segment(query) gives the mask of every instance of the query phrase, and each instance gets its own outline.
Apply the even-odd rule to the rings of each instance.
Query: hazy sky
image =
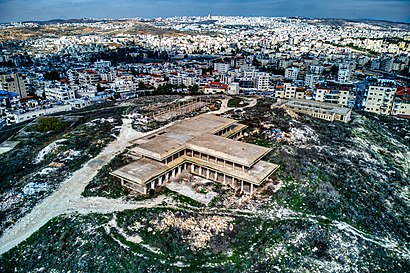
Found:
[[[410,0],[288,0],[208,0],[117,0],[0,0],[0,22],[15,21],[79,18],[90,17],[94,18],[157,17],[166,17],[186,15],[232,15],[255,16],[293,16],[316,17],[349,18],[358,19],[363,18],[410,22]]]

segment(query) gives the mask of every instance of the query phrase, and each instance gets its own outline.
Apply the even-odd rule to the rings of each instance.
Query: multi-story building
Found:
[[[146,194],[155,190],[157,186],[161,185],[185,171],[232,187],[246,193],[252,194],[258,187],[262,186],[280,166],[261,160],[271,149],[234,140],[241,136],[243,130],[247,126],[238,124],[236,120],[224,118],[210,114],[204,114],[178,122],[167,128],[142,138],[136,141],[136,147],[132,148],[131,155],[139,159],[111,173],[115,177],[119,178],[124,187]]]
[[[365,111],[380,114],[390,115],[392,112],[394,96],[396,89],[395,83],[391,81],[379,81],[377,84],[369,86],[368,89]]]
[[[46,99],[53,100],[58,100],[62,101],[72,99],[76,98],[75,97],[75,91],[67,86],[49,86],[44,88]]]
[[[319,75],[323,72],[324,68],[322,65],[311,65],[310,67],[310,71],[312,74]]]
[[[0,81],[3,89],[9,92],[13,92],[18,94],[21,98],[23,98],[27,97],[28,92],[26,84],[25,78],[23,75],[19,74],[3,74],[5,75],[0,75]]]
[[[259,90],[265,90],[269,89],[269,81],[270,77],[269,73],[268,73],[261,72],[257,73],[255,81],[255,87]]]
[[[82,85],[95,85],[98,83],[99,79],[99,75],[93,70],[90,70],[88,69],[79,74],[79,84]]]
[[[286,99],[304,99],[306,90],[304,87],[296,86],[295,86],[290,83],[281,83],[275,86],[275,95],[277,98]]]
[[[346,83],[350,82],[351,74],[350,67],[349,63],[343,63],[339,65],[338,76],[338,82],[342,83]]]
[[[285,78],[296,80],[298,76],[299,72],[299,69],[295,67],[290,67],[292,68],[287,68],[285,71]]]
[[[20,103],[20,99],[18,94],[13,92],[9,92],[4,90],[0,90],[0,114],[2,114],[4,113],[6,109],[16,109],[19,105]]]
[[[214,70],[219,72],[219,73],[223,74],[227,73],[230,67],[231,66],[227,63],[214,63]]]
[[[316,85],[319,80],[319,75],[313,74],[306,74],[305,79],[305,86],[306,86],[311,89],[313,89],[315,85]]]
[[[392,113],[392,115],[399,116],[405,116],[410,117],[410,87],[406,87],[400,86],[397,88],[393,102]]]
[[[355,101],[355,95],[352,91],[352,87],[348,85],[343,85],[332,82],[324,82],[326,83],[317,84],[314,99],[317,101],[337,104],[345,106],[350,106],[350,101]]]

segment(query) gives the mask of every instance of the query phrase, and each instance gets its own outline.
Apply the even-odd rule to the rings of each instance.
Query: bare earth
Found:
[[[6,252],[25,240],[47,223],[51,219],[62,214],[78,212],[84,214],[97,212],[100,213],[107,213],[129,209],[133,209],[145,207],[155,207],[167,199],[163,196],[139,202],[127,202],[121,199],[110,199],[99,197],[84,198],[81,195],[87,185],[104,165],[108,164],[115,156],[123,151],[134,140],[145,136],[153,132],[143,133],[133,130],[131,125],[132,119],[123,119],[123,124],[119,135],[117,139],[104,148],[100,154],[86,163],[83,167],[72,174],[73,175],[63,182],[58,190],[34,207],[32,211],[6,230],[0,240],[0,255]],[[215,114],[223,113],[231,109],[227,107],[228,99],[225,99],[220,110],[212,112]],[[246,107],[251,107],[256,105],[257,99],[252,99],[251,103]],[[160,130],[171,125],[171,123],[156,130]]]

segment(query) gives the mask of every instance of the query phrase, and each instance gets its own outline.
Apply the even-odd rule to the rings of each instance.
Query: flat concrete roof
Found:
[[[288,102],[285,105],[297,107],[300,107],[312,110],[315,109],[332,113],[334,113],[342,115],[347,115],[351,110],[350,108],[346,107],[342,107],[342,106],[330,103],[321,102],[309,100],[292,100]]]
[[[142,154],[161,161],[162,160],[176,152],[184,148],[187,142],[196,137],[205,133],[209,134],[213,134],[237,122],[237,121],[233,119],[225,118],[210,114],[203,114],[192,118],[180,121],[179,121],[169,127],[147,136],[138,140],[137,144],[140,144],[132,149],[132,151],[137,153]]]
[[[271,151],[271,149],[252,144],[242,142],[214,135],[203,134],[195,138],[194,138],[187,143],[187,147],[193,150],[210,155],[249,167],[257,160],[261,158],[269,152]]]
[[[150,179],[168,170],[168,167],[165,165],[156,161],[145,158],[141,158],[111,173],[112,175],[132,181],[138,184],[144,185]]]

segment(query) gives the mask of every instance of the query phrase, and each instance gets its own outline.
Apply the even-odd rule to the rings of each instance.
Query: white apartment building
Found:
[[[299,69],[295,67],[290,67],[292,68],[287,68],[285,71],[285,78],[296,80],[298,76],[299,70]]]
[[[343,83],[347,83],[351,81],[351,76],[350,65],[347,63],[342,63],[344,64],[339,64],[338,77],[338,82]]]
[[[316,85],[319,80],[319,75],[313,74],[307,74],[305,77],[305,86],[306,86],[311,89]]]
[[[62,101],[72,99],[76,98],[75,97],[75,91],[72,89],[67,87],[61,86],[49,86],[51,87],[46,87],[44,88],[46,99],[51,100],[57,100]]]
[[[390,115],[392,113],[394,96],[396,88],[393,82],[379,82],[378,85],[372,85],[368,87],[367,101],[366,102],[365,111],[380,114]]]
[[[349,100],[353,100],[354,95],[351,91],[349,87],[344,86],[332,85],[321,86],[319,83],[316,87],[315,95],[315,99],[316,101],[332,103],[341,105],[345,106],[349,106]]]
[[[227,73],[230,67],[231,66],[227,63],[214,63],[214,70],[219,72],[219,73],[223,74]]]
[[[270,77],[269,73],[262,72],[258,72],[260,73],[257,73],[255,83],[255,87],[259,90],[265,90],[269,89],[269,81]]]

